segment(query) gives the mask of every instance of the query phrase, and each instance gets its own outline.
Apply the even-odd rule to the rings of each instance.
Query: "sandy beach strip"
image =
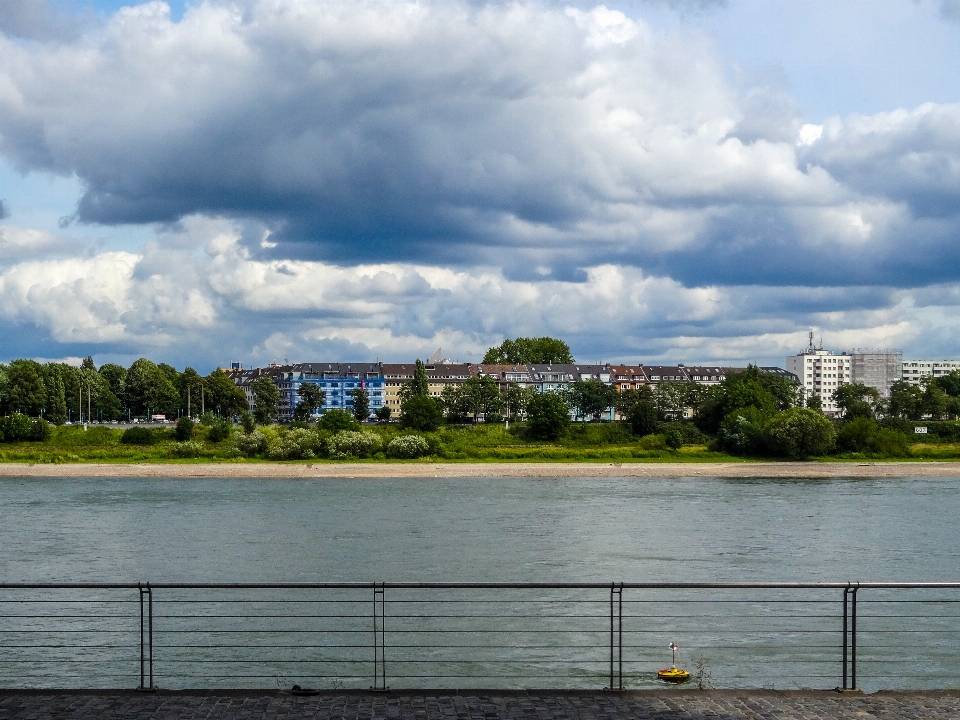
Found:
[[[498,477],[629,477],[633,478],[698,477],[763,478],[896,477],[960,477],[960,462],[932,462],[755,462],[733,463],[582,463],[491,462],[487,463],[456,462],[380,463],[146,463],[55,464],[0,463],[0,477],[64,477],[283,478]]]

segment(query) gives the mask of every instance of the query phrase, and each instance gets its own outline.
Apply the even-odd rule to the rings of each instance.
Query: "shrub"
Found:
[[[342,431],[357,431],[361,428],[359,422],[355,419],[351,413],[340,409],[335,409],[324,412],[317,422],[317,428],[334,433]]]
[[[527,427],[530,437],[537,439],[556,440],[569,424],[569,409],[566,402],[558,394],[547,392],[535,394],[530,400],[527,407]]]
[[[678,428],[670,428],[664,436],[665,445],[672,450],[678,450],[684,443],[683,433]]]
[[[413,459],[425,456],[430,452],[429,444],[425,438],[419,435],[404,435],[393,438],[388,444],[386,448],[386,454],[388,457],[401,459]]]
[[[319,438],[314,431],[301,428],[294,428],[280,433],[267,443],[267,454],[271,459],[284,460],[309,459],[315,457],[319,444]]]
[[[19,413],[15,413],[0,420],[0,437],[7,442],[32,441],[42,441],[48,439],[52,432],[49,424],[41,418],[35,418]]]
[[[232,430],[232,424],[226,420],[218,420],[211,426],[207,437],[210,442],[214,443],[218,443],[230,437]]]
[[[175,439],[182,442],[189,441],[192,437],[195,424],[191,418],[185,416],[178,419],[175,429],[174,434]]]
[[[375,433],[367,431],[340,431],[327,441],[328,452],[331,458],[338,459],[349,457],[368,457],[380,450],[382,442],[380,437]]]
[[[120,439],[121,443],[133,445],[154,445],[158,440],[158,436],[152,429],[144,427],[133,427],[124,431]]]
[[[836,444],[837,449],[842,452],[861,453],[891,457],[910,457],[909,438],[901,432],[881,426],[871,418],[861,417],[844,424],[837,435]]]
[[[749,455],[761,454],[766,451],[766,439],[764,429],[766,422],[766,413],[752,406],[734,410],[721,422],[717,437],[718,445],[723,449],[734,454]]]
[[[639,448],[642,450],[652,450],[661,451],[667,449],[666,439],[663,435],[655,434],[651,434],[643,437],[638,443]]]
[[[213,425],[217,420],[217,419],[213,412],[208,410],[203,413],[199,418],[199,424],[209,427]]]
[[[202,443],[194,441],[184,441],[175,443],[171,450],[172,454],[176,457],[183,458],[193,458],[200,457],[203,453],[204,448]]]
[[[243,411],[240,415],[240,421],[245,433],[250,434],[254,432],[256,427],[255,419],[251,413],[247,411]]]
[[[434,398],[426,395],[414,395],[403,400],[401,409],[400,422],[401,427],[421,431],[428,431],[437,429],[443,423],[443,408],[441,402]]]
[[[655,433],[657,429],[658,420],[656,408],[653,402],[649,400],[641,400],[632,405],[627,413],[627,418],[634,435],[641,437]]]
[[[792,408],[777,414],[768,424],[766,430],[769,447],[778,455],[794,458],[806,458],[812,455],[822,455],[833,449],[835,438],[835,431],[832,423],[819,412],[806,408]]]
[[[235,437],[234,442],[237,450],[251,457],[258,455],[266,451],[267,447],[267,440],[265,435],[257,429],[252,432],[245,433]]]

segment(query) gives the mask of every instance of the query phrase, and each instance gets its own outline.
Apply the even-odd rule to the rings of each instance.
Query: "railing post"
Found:
[[[390,689],[386,686],[385,657],[385,583],[375,583],[373,585],[373,610],[374,660],[374,685],[369,689],[373,691],[386,692]]]
[[[143,692],[151,692],[156,690],[153,681],[153,644],[152,601],[152,590],[149,583],[144,586],[138,582],[140,610],[140,684],[137,690]]]
[[[609,616],[610,625],[609,685],[607,689],[611,691],[618,690],[623,690],[622,657],[622,599],[623,583],[611,583],[609,600],[610,606]]]
[[[844,588],[843,593],[842,664],[842,690],[857,690],[856,675],[856,651],[857,647],[856,632],[857,596],[858,584],[851,584]]]

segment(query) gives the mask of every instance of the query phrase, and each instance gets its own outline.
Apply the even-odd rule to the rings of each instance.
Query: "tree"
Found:
[[[931,378],[924,378],[922,382],[923,390],[921,401],[921,409],[923,414],[929,416],[933,419],[942,419],[947,412],[949,397],[940,385],[936,381]]]
[[[60,426],[67,422],[68,418],[64,386],[64,383],[60,373],[50,373],[51,377],[47,384],[47,388],[49,393],[46,416],[47,421],[55,425]]]
[[[270,377],[262,376],[253,381],[250,386],[254,397],[254,418],[259,425],[268,425],[275,421],[279,412],[280,393],[276,385]]]
[[[721,426],[735,411],[748,408],[754,408],[766,417],[772,416],[782,404],[789,401],[791,396],[796,398],[795,385],[784,386],[781,378],[770,373],[763,373],[753,366],[749,366],[746,371],[729,375],[717,387],[713,394],[706,398],[695,421],[700,429],[712,433],[718,433]],[[778,391],[779,397],[765,387],[765,383]]]
[[[353,415],[359,422],[363,422],[369,418],[370,414],[370,406],[369,393],[365,388],[359,387],[354,389],[349,393],[353,400]]]
[[[316,384],[311,382],[301,382],[297,390],[297,394],[300,399],[295,406],[293,416],[294,420],[300,422],[305,422],[323,405],[325,398],[325,391]]]
[[[475,423],[481,416],[500,412],[503,407],[503,401],[497,383],[490,377],[471,377],[461,385],[460,390],[467,410],[473,417]]]
[[[641,437],[656,433],[658,422],[658,414],[656,408],[652,399],[647,398],[643,398],[634,403],[629,409],[626,414],[627,419],[634,435]]]
[[[108,385],[112,393],[118,398],[123,398],[123,386],[127,372],[126,369],[119,365],[111,363],[108,363],[101,366],[98,372],[101,377]]]
[[[566,390],[566,399],[570,407],[574,409],[577,419],[584,419],[591,417],[598,421],[603,413],[615,403],[614,388],[597,380],[576,380],[569,384]]]
[[[819,395],[811,394],[806,400],[805,406],[809,409],[814,410],[818,412],[822,412],[822,399]]]
[[[7,386],[4,411],[6,415],[16,412],[31,416],[39,416],[46,406],[48,395],[43,379],[44,372],[40,364],[32,360],[19,359],[10,362],[6,369]]]
[[[178,390],[158,366],[145,358],[141,358],[134,362],[127,372],[124,384],[124,403],[133,415],[145,415],[149,412],[175,415],[180,406],[180,396]]]
[[[97,369],[92,356],[87,356],[82,362],[80,366],[81,370],[88,370],[96,373]]]
[[[949,373],[939,377],[936,381],[943,390],[950,396],[955,398],[960,396],[960,370],[953,370]]]
[[[903,380],[897,380],[891,386],[890,394],[886,404],[887,414],[892,417],[903,418],[914,420],[920,419],[922,412],[922,389]]]
[[[679,382],[659,382],[653,391],[654,401],[661,419],[682,417],[688,405],[689,388],[693,383]]]
[[[375,415],[378,421],[382,423],[389,422],[392,414],[392,410],[388,405],[384,405],[377,409]]]
[[[443,388],[441,395],[441,402],[446,412],[447,421],[453,423],[465,423],[471,411],[469,399],[462,385],[449,385]]]
[[[414,395],[403,399],[401,407],[400,423],[402,427],[422,431],[428,431],[437,429],[443,421],[443,407],[438,400],[428,395]]]
[[[873,418],[877,407],[880,403],[881,398],[879,392],[874,388],[866,386],[860,383],[853,383],[840,386],[833,391],[833,401],[842,412],[844,421],[848,421],[858,417],[866,417]]]
[[[230,378],[221,368],[217,368],[202,380],[207,395],[206,407],[212,409],[218,408],[222,416],[230,417],[248,410],[248,402],[245,394]]]
[[[575,362],[568,345],[560,340],[548,337],[538,338],[518,338],[512,341],[508,339],[503,341],[500,346],[490,348],[486,353],[482,361],[483,364],[567,364]]]
[[[510,382],[503,393],[503,398],[506,414],[512,419],[518,419],[524,416],[532,394],[531,390],[516,383]]]
[[[527,431],[532,438],[548,440],[556,440],[569,425],[569,408],[563,397],[555,393],[535,393],[528,403],[527,412]]]
[[[360,430],[360,425],[352,414],[342,409],[332,409],[323,413],[317,423],[318,428],[334,433],[345,431],[356,431]]]
[[[192,438],[195,425],[194,421],[189,416],[185,416],[178,419],[175,429],[174,434],[175,439],[182,442],[184,441],[188,441]]]
[[[832,423],[819,412],[806,408],[792,408],[776,415],[768,424],[766,430],[769,445],[777,454],[788,457],[803,459],[812,456],[825,454],[833,448],[835,440],[835,431]]]
[[[414,374],[411,384],[401,387],[401,398],[404,394],[402,391],[406,390],[406,396],[420,396],[429,397],[429,384],[424,364],[420,359],[416,359]]]

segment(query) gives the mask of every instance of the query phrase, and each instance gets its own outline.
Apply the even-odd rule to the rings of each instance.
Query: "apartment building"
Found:
[[[445,387],[460,385],[475,373],[470,363],[439,362],[425,364],[430,396],[439,399]],[[412,382],[415,369],[415,363],[398,364],[388,363],[381,364],[384,381],[384,404],[393,411],[394,416],[399,414],[401,405],[400,400],[400,391],[403,386]]]
[[[913,385],[919,385],[924,378],[935,378],[946,375],[955,370],[960,370],[960,360],[902,360],[901,379]]]
[[[836,414],[838,410],[833,397],[834,392],[840,385],[851,383],[852,371],[852,356],[845,353],[837,353],[814,347],[811,340],[810,346],[797,355],[786,357],[786,370],[798,378],[802,389],[804,401],[813,396],[819,396],[822,404],[822,411],[827,414]]]

